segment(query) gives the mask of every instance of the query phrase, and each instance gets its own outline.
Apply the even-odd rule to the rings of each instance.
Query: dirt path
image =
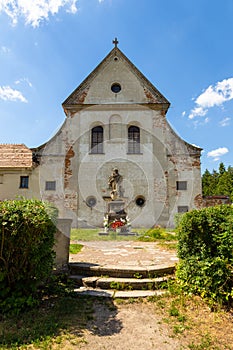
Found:
[[[167,325],[162,322],[162,317],[155,308],[154,304],[144,302],[122,303],[120,304],[115,301],[110,300],[106,303],[96,298],[94,314],[94,318],[88,324],[83,335],[83,341],[74,348],[90,350],[156,350],[180,350],[181,347],[178,341],[169,336],[169,329]],[[118,242],[99,241],[95,242],[77,242],[85,245],[79,254],[74,255],[70,255],[70,262],[81,261],[97,263],[101,265],[134,266],[171,265],[178,261],[175,253],[161,248],[157,243],[146,242],[116,241]]]
[[[172,350],[181,349],[180,343],[169,335],[168,327],[161,322],[161,316],[156,313],[155,308],[152,304],[137,303],[127,304],[122,304],[115,306],[111,301],[107,306],[97,300],[95,307],[94,319],[89,322],[87,329],[84,334],[84,342],[79,345],[79,349],[94,350],[123,350],[149,350],[153,349],[164,350]]]

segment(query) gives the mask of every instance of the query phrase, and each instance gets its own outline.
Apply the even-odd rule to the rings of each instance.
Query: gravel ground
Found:
[[[151,304],[137,303],[117,305],[116,309],[113,304],[108,306],[107,306],[97,301],[95,307],[94,319],[89,322],[87,329],[84,334],[84,342],[79,345],[79,349],[94,350],[123,350],[121,349],[128,350],[176,350],[181,349],[181,345],[179,341],[169,336],[169,328],[161,322],[161,316],[155,312],[155,307]]]

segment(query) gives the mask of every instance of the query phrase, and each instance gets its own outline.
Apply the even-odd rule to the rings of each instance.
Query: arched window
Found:
[[[103,127],[99,126],[92,128],[91,133],[91,153],[100,154],[98,153],[103,153]]]
[[[140,128],[136,126],[130,126],[128,129],[128,153],[132,154],[136,154],[140,153]]]

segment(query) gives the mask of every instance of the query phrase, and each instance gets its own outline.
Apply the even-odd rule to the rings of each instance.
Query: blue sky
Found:
[[[202,171],[217,169],[221,161],[227,166],[232,165],[233,143],[232,127],[233,119],[233,1],[201,0],[190,1],[186,0],[30,0],[0,0],[0,143],[24,143],[29,147],[34,147],[44,143],[53,135],[65,119],[61,104],[94,68],[100,63],[113,47],[112,41],[116,36],[119,41],[119,48],[172,104],[166,117],[174,129],[183,139],[204,149],[202,155]]]

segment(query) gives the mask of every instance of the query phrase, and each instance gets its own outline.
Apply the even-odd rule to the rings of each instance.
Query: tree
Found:
[[[227,171],[221,175],[218,182],[216,190],[217,193],[222,195],[226,195],[230,197],[232,196],[233,192],[233,178],[229,172]]]
[[[204,196],[207,196],[212,195],[211,190],[212,176],[208,169],[206,169],[202,177],[202,191]]]
[[[219,174],[220,176],[223,175],[226,171],[225,167],[222,161],[219,165]]]
[[[226,169],[222,161],[219,165],[219,167],[218,171],[215,170],[211,173],[206,169],[202,177],[202,191],[204,196],[223,195],[229,196],[232,201],[233,199],[233,167],[229,166],[227,170]]]

